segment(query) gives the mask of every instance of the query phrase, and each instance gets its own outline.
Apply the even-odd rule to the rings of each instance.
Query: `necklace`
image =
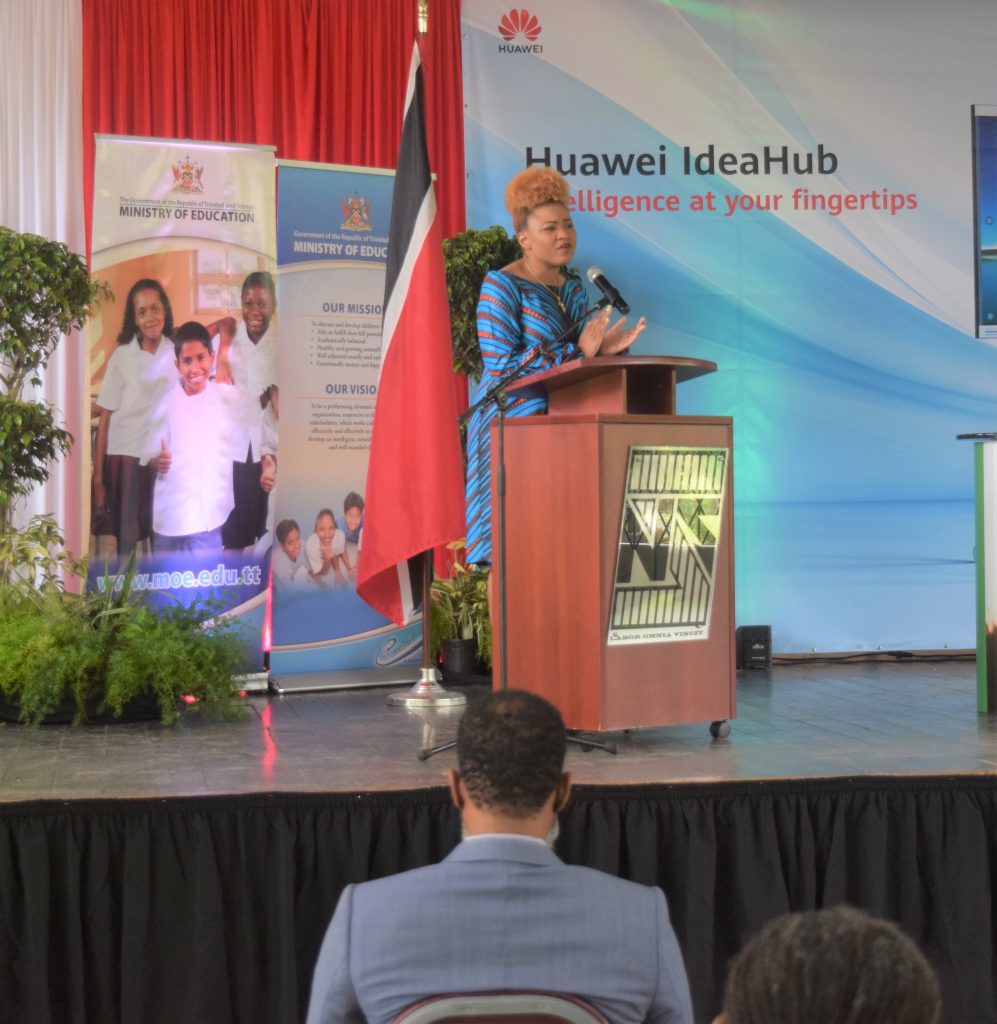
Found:
[[[541,286],[549,291],[560,309],[563,315],[567,317],[568,313],[566,306],[561,297],[561,289],[564,285],[558,285],[546,284],[533,272],[525,258],[522,261],[523,266],[533,279]]]

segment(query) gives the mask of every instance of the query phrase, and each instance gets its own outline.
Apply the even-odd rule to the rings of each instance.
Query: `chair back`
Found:
[[[509,991],[438,995],[424,999],[405,1010],[395,1019],[395,1024],[610,1024],[605,1016],[584,999],[568,994],[526,991]]]

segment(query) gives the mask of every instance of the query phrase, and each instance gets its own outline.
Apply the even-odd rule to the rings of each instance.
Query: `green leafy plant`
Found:
[[[209,605],[178,606],[157,612],[144,605],[133,587],[135,562],[134,555],[120,575],[105,574],[99,590],[81,595],[52,591],[7,601],[0,609],[0,691],[9,702],[17,705],[23,722],[35,725],[63,704],[73,704],[76,724],[85,721],[88,716],[108,710],[120,716],[129,702],[144,695],[156,699],[163,723],[176,721],[184,697],[197,698],[192,707],[239,713],[233,701],[233,677],[242,667],[245,655],[238,629],[231,621],[214,619],[215,610]]]
[[[498,225],[482,230],[468,229],[443,242],[444,260],[448,291],[455,372],[463,373],[476,382],[482,377],[483,366],[475,322],[476,310],[483,279],[490,270],[498,269],[519,258],[522,254],[518,241]]]
[[[0,227],[0,534],[10,531],[15,503],[49,478],[52,460],[68,451],[74,440],[69,432],[56,424],[54,410],[45,402],[25,399],[25,388],[42,384],[41,375],[63,334],[82,327],[97,302],[111,294],[104,284],[91,280],[84,260],[61,243]]]
[[[215,618],[210,607],[176,607],[155,613],[142,606],[118,627],[118,642],[108,661],[103,705],[120,715],[129,701],[142,693],[153,693],[158,700],[162,722],[169,724],[178,718],[180,702],[191,697],[196,698],[195,710],[213,710],[225,715],[241,714],[241,710],[233,701],[233,677],[243,666],[245,656],[242,641],[232,620]]]
[[[477,641],[478,660],[490,667],[492,660],[492,631],[488,598],[489,567],[473,565],[467,567],[456,562],[449,577],[435,577],[431,587],[431,619],[430,638],[432,651],[437,655],[444,639],[473,639]]]
[[[84,578],[86,573],[86,560],[77,560],[66,547],[63,535],[54,519],[48,515],[35,516],[20,530],[11,529],[0,534],[0,606],[24,599],[32,599],[55,592],[64,592],[66,577]]]

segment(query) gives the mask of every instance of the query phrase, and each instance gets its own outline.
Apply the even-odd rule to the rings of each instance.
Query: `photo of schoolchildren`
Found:
[[[306,562],[311,579],[323,589],[331,589],[347,584],[347,577],[340,564],[340,559],[345,549],[345,537],[342,531],[337,529],[334,515],[331,509],[325,508],[319,511],[315,521],[315,531],[307,540],[305,546]]]
[[[276,527],[275,534],[277,542],[273,548],[271,556],[271,574],[273,586],[278,589],[293,587],[314,586],[309,574],[305,559],[302,555],[302,542],[299,525],[295,519],[283,519]]]
[[[345,497],[343,515],[336,520],[337,526],[344,536],[345,544],[344,551],[340,558],[343,571],[350,581],[355,582],[363,526],[364,498],[356,492],[351,492]]]
[[[95,403],[98,416],[93,462],[92,501],[92,532],[96,535],[114,535],[118,555],[126,556],[151,537],[155,471],[141,463],[149,420],[177,378],[173,342],[173,314],[169,298],[159,281],[145,277],[132,284],[124,304],[123,323],[117,337],[117,346],[109,358]]]
[[[174,340],[175,365],[181,379],[169,389],[147,434],[142,463],[150,465],[156,474],[153,504],[153,551],[208,551],[222,548],[222,527],[234,505],[231,467],[239,432],[230,429],[230,424],[237,415],[238,399],[234,389],[209,380],[213,359],[211,337],[207,328],[195,321],[189,321],[177,329]]]
[[[272,401],[272,389],[276,384],[276,330],[271,326],[276,309],[276,294],[273,276],[267,271],[254,271],[244,279],[241,292],[242,317],[230,339],[222,337],[215,367],[215,383],[234,385],[243,395],[243,415],[239,425],[241,432],[240,449],[232,467],[235,504],[222,530],[225,549],[240,549],[253,545],[267,530],[268,490],[263,482],[264,462],[263,414]]]

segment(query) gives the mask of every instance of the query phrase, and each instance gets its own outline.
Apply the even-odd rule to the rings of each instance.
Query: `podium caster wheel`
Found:
[[[709,727],[709,733],[714,739],[719,738],[725,738],[729,736],[731,731],[729,722],[725,720],[718,720],[712,722]]]

